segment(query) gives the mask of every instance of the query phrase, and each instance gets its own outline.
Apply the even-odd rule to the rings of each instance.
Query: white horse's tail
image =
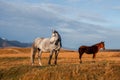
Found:
[[[34,45],[33,43],[31,50],[31,62],[33,66],[34,62],[35,56],[37,50],[35,46]]]

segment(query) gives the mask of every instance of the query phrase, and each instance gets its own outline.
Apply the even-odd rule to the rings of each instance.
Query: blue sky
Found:
[[[119,43],[120,39],[120,0],[70,0],[0,0],[0,37],[3,37],[8,39],[9,40],[16,40],[24,42],[31,42],[37,37],[50,37],[52,29],[55,29],[61,34],[63,47],[69,48],[78,49],[79,46],[84,45],[91,45],[97,43],[101,41],[105,41],[106,48],[110,48],[119,49],[120,47]]]

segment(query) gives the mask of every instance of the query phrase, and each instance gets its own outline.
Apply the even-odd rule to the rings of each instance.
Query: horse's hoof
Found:
[[[34,66],[33,62],[31,65]]]
[[[80,61],[80,65],[82,62],[83,61]]]
[[[57,65],[56,63],[55,65]]]
[[[56,61],[54,64],[57,65]]]
[[[51,65],[51,63],[48,63],[48,65]]]
[[[43,66],[41,65],[43,64],[39,63],[40,66]]]
[[[92,61],[92,63],[95,63],[95,61]]]

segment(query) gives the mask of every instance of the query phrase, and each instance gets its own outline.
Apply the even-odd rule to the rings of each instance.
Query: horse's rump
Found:
[[[44,38],[36,38],[33,43],[32,46],[32,47],[37,48],[41,42]]]

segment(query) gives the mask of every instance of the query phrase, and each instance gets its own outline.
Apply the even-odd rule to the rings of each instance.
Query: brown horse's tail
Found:
[[[79,60],[80,58],[81,51],[82,51],[80,47],[78,49],[79,56]]]
[[[84,51],[84,49],[80,47],[78,49],[79,54],[83,53]]]

